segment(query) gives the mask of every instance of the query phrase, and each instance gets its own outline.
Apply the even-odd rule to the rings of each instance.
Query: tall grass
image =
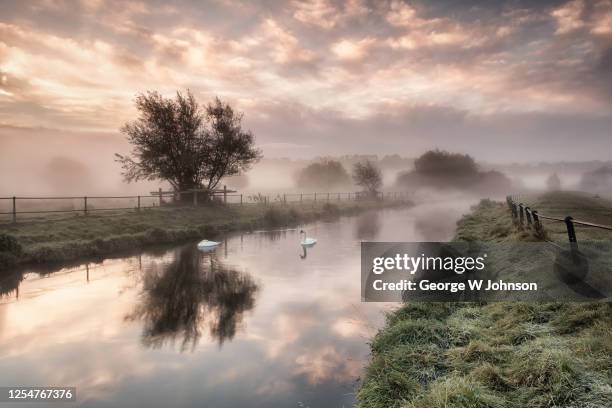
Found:
[[[452,408],[477,408],[612,407],[612,305],[608,303],[540,303],[500,302],[488,304],[450,303],[408,303],[388,315],[386,325],[372,341],[372,355],[357,396],[357,407]],[[499,242],[538,240],[528,231],[518,231],[513,225],[505,204],[484,200],[458,223],[455,240]],[[538,211],[559,215],[565,212],[563,202],[575,213],[588,220],[591,214],[600,221],[612,212],[612,204],[594,199],[578,204],[585,197],[569,193],[540,197]],[[567,239],[554,230],[550,236]],[[589,213],[589,206],[596,209]]]

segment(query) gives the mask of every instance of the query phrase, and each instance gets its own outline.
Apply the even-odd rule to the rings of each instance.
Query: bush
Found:
[[[437,150],[433,150],[425,153],[415,161],[414,170],[400,173],[395,181],[398,186],[414,188],[423,187],[468,189],[472,190],[490,192],[507,192],[511,187],[511,182],[504,174],[497,171],[479,171],[477,164],[471,156]]]
[[[323,205],[322,210],[325,215],[334,216],[334,215],[338,215],[340,212],[340,210],[338,206],[330,203],[327,203]]]
[[[288,218],[289,222],[294,223],[298,222],[300,219],[300,215],[298,211],[294,208],[290,208],[288,212]]]
[[[163,243],[168,242],[170,238],[168,232],[160,228],[153,228],[147,231],[147,236],[148,242],[153,243]]]
[[[427,152],[415,160],[414,167],[416,173],[424,175],[437,176],[446,177],[450,175],[457,177],[474,176],[479,172],[475,161],[471,156],[437,150]]]
[[[0,233],[0,269],[6,269],[13,266],[17,263],[19,258],[23,253],[22,247],[19,243],[16,238],[8,234]]]
[[[300,171],[297,175],[296,180],[299,187],[314,188],[322,188],[326,189],[348,185],[350,180],[349,176],[347,172],[340,162],[333,160],[328,160],[326,161],[312,163]]]
[[[16,256],[20,256],[22,253],[22,248],[16,238],[8,234],[0,233],[0,252],[7,252]]]
[[[284,220],[283,214],[282,214],[281,210],[275,207],[269,207],[265,212],[263,218],[264,224],[268,226],[279,226],[283,224]]]

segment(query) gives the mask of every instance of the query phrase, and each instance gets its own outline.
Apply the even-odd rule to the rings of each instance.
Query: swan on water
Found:
[[[197,244],[197,248],[202,251],[211,251],[215,249],[219,246],[220,242],[211,241],[207,240],[202,240]]]
[[[301,242],[299,243],[303,246],[308,246],[306,247],[314,246],[317,242],[317,240],[313,238],[309,237],[306,237],[306,234],[304,230],[300,230]]]

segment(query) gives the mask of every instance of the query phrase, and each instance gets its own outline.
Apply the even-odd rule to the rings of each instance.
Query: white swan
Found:
[[[306,238],[306,234],[304,230],[300,230],[301,240],[300,244],[303,246],[308,247],[314,246],[317,242],[317,240],[313,238],[307,237]]]
[[[207,252],[207,251],[211,251],[215,249],[219,246],[220,242],[211,241],[207,240],[202,240],[196,245],[199,250]]]

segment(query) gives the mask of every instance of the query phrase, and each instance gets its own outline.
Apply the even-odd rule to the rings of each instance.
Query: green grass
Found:
[[[563,218],[568,215],[578,220],[607,225],[612,225],[612,200],[588,193],[576,192],[552,192],[533,198],[526,198],[525,202],[540,213],[555,217]],[[578,239],[601,240],[612,240],[612,232],[595,228],[576,225],[576,232]],[[563,241],[567,240],[565,224],[543,220],[543,225],[550,239],[555,240]]]
[[[335,203],[320,203],[304,205],[276,205],[270,206],[260,205],[228,206],[218,205],[198,207],[168,207],[136,211],[118,211],[111,214],[93,213],[87,216],[76,216],[40,218],[22,221],[16,224],[0,224],[0,244],[0,270],[10,268],[17,264],[37,264],[68,261],[84,257],[100,257],[157,244],[163,244],[202,238],[212,239],[221,232],[293,225],[322,218],[354,213],[369,209],[411,204],[407,202],[351,201],[340,201]]]
[[[487,304],[461,303],[408,303],[388,314],[386,326],[376,335],[371,344],[372,355],[357,396],[357,407],[451,408],[588,407],[612,407],[612,307],[609,303],[513,302],[498,302]],[[540,239],[528,230],[519,231],[513,224],[506,205],[484,200],[458,223],[455,240],[498,242],[535,241]],[[577,193],[551,193],[534,199],[530,204],[541,213],[556,216],[572,215],[575,219],[610,224],[612,202],[585,194]],[[584,229],[578,238],[611,240],[612,236],[590,229]],[[557,230],[545,224],[548,239],[567,241],[564,228]],[[517,268],[527,270],[530,265],[517,263]]]

